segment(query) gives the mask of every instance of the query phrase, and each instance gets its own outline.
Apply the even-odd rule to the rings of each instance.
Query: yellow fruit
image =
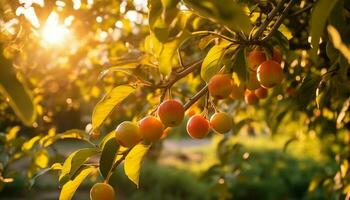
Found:
[[[231,116],[229,114],[225,113],[216,113],[211,117],[210,122],[210,124],[212,128],[213,129],[217,132],[223,134],[229,132],[233,127],[233,120]]]
[[[118,125],[118,126],[115,131],[115,136],[119,144],[125,147],[127,147],[129,148],[134,146],[140,142],[141,140],[140,134],[138,125],[132,122],[128,121],[125,121]]]
[[[108,184],[104,183],[97,183],[91,188],[90,193],[90,199],[93,200],[115,200],[115,192],[113,188],[113,187]]]

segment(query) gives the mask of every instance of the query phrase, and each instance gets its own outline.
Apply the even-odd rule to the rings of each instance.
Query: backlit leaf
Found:
[[[121,85],[114,88],[108,93],[104,96],[104,97],[95,107],[92,116],[92,126],[94,130],[98,129],[102,124],[104,121],[117,105],[127,97],[133,92],[135,91],[135,88],[129,85]]]
[[[220,65],[219,67],[219,61],[224,51],[224,50],[230,43],[226,41],[222,41],[221,43],[214,46],[209,50],[206,56],[203,61],[201,69],[201,76],[204,81],[208,82],[212,76],[213,76],[220,71],[221,67]]]
[[[63,186],[61,191],[60,193],[59,200],[71,200],[75,193],[77,189],[80,185],[85,179],[94,169],[95,168],[89,167],[91,168],[86,168],[82,169],[79,173],[74,179],[69,181]]]
[[[141,164],[144,157],[148,151],[150,147],[149,145],[139,144],[132,149],[126,157],[125,160],[124,167],[125,173],[132,182],[134,182],[139,188],[139,179],[141,167]]]
[[[34,121],[35,121],[36,117],[35,105],[33,101],[32,95],[22,82],[19,81],[14,70],[12,66],[12,62],[4,57],[2,53],[2,49],[1,48],[0,57],[0,93],[7,99],[10,106],[11,106],[15,113],[26,125],[31,126]]]
[[[247,16],[242,7],[238,4],[231,0],[214,0],[216,1],[208,0],[200,0],[202,1],[194,0],[184,0],[185,5],[194,11],[201,16],[222,24],[233,30],[242,31],[248,34],[252,27],[249,17]]]
[[[319,45],[320,38],[324,32],[324,31],[328,16],[329,16],[332,10],[338,1],[339,0],[331,0],[333,1],[325,0],[319,0],[314,7],[312,13],[310,20],[310,34],[311,38],[312,52],[313,56],[317,56],[316,55]]]
[[[61,185],[65,183],[71,179],[82,165],[86,161],[92,156],[100,152],[98,148],[83,148],[85,149],[80,149],[72,153],[64,162],[60,177],[59,176],[59,181]]]

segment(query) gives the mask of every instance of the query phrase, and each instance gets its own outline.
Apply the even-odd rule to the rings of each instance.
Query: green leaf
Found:
[[[64,184],[71,179],[82,165],[92,156],[100,152],[98,148],[86,148],[84,149],[80,149],[72,153],[64,162],[60,177],[59,176],[59,181],[61,185]]]
[[[155,36],[160,42],[165,43],[169,38],[172,26],[171,28],[170,26],[176,17],[179,11],[177,8],[177,3],[178,5],[179,0],[150,0],[149,3],[149,26],[152,32],[153,32]]]
[[[242,82],[247,82],[249,77],[249,73],[247,69],[246,52],[245,48],[239,48],[235,55],[234,59],[233,60],[233,72],[236,72],[241,83]]]
[[[319,0],[314,7],[310,20],[310,32],[312,49],[311,54],[312,52],[313,57],[315,57],[318,49],[320,38],[324,32],[324,30],[326,25],[327,19],[335,5],[337,4],[338,0],[331,0],[333,1],[325,0]]]
[[[125,160],[124,167],[125,173],[132,182],[134,182],[139,188],[139,180],[141,165],[143,159],[146,154],[151,146],[142,144],[138,144],[132,149],[126,157]]]
[[[26,125],[31,126],[33,122],[34,122],[36,118],[36,114],[35,105],[33,101],[32,95],[22,82],[19,81],[14,70],[12,66],[12,62],[4,57],[2,53],[2,49],[1,47],[0,58],[0,93],[5,96],[8,100],[9,105],[11,106],[15,113]]]
[[[316,95],[316,90],[318,86],[320,81],[321,81],[321,77],[317,76],[313,76],[313,77],[308,76],[304,78],[302,83],[298,90],[298,93],[296,97],[297,99],[298,105],[302,108],[306,108],[313,99],[315,99]]]
[[[208,82],[212,76],[213,76],[220,71],[221,67],[220,65],[219,67],[219,62],[221,57],[224,52],[225,48],[227,48],[230,43],[226,41],[222,41],[221,43],[214,46],[209,50],[206,56],[203,61],[201,69],[201,76],[204,81]]]
[[[60,194],[59,200],[71,200],[75,193],[75,192],[80,185],[85,179],[94,169],[93,167],[88,167],[90,168],[85,168],[80,171],[80,172],[74,179],[69,181],[63,186],[61,191]]]
[[[191,35],[187,32],[183,32],[180,36],[173,40],[165,43],[162,46],[158,59],[159,63],[159,67],[160,71],[163,75],[168,76],[171,72],[173,67],[177,62],[176,57],[173,57],[178,54],[176,54],[177,50],[182,43],[183,42]]]
[[[132,93],[135,91],[135,88],[129,85],[121,85],[114,88],[108,93],[104,96],[104,97],[95,107],[92,116],[92,123],[93,131],[97,129],[101,126],[104,121],[117,105]]]
[[[233,30],[246,32],[244,33],[249,34],[252,27],[249,17],[246,14],[241,6],[231,0],[214,0],[216,1],[210,0],[184,0],[185,5],[195,11],[195,13],[201,16],[212,20],[226,26]]]
[[[119,148],[119,145],[114,137],[113,137],[106,141],[104,146],[102,152],[99,164],[99,168],[101,173],[104,178],[106,178],[111,169],[116,157],[116,154]]]

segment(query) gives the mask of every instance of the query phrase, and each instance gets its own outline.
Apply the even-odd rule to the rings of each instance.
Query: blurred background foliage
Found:
[[[33,178],[39,171],[65,159],[72,151],[89,145],[88,134],[92,129],[91,114],[94,107],[104,94],[116,86],[127,83],[139,88],[116,108],[99,131],[104,135],[113,130],[120,121],[138,119],[157,107],[161,90],[138,86],[146,83],[161,84],[166,73],[181,67],[176,55],[160,61],[166,64],[158,67],[158,53],[160,46],[166,49],[174,43],[182,42],[182,35],[200,31],[220,31],[224,34],[232,34],[222,28],[222,24],[238,29],[226,20],[217,23],[201,16],[206,14],[199,11],[189,11],[184,4],[193,1],[183,1],[162,12],[148,8],[146,0],[105,1],[101,0],[46,1],[42,0],[0,0],[1,47],[2,51],[0,77],[1,90],[0,105],[0,198],[35,199],[44,191],[42,199],[57,199],[57,179],[53,172],[39,178],[33,186]],[[243,101],[227,100],[217,102],[218,109],[229,113],[234,117],[235,129],[228,135],[211,134],[210,138],[202,142],[187,143],[186,119],[180,127],[172,129],[165,140],[153,146],[141,171],[141,185],[138,190],[118,168],[111,182],[116,185],[118,195],[125,199],[336,199],[349,198],[350,190],[349,166],[350,156],[350,118],[349,114],[350,94],[350,72],[346,54],[338,50],[339,35],[341,44],[349,45],[350,31],[350,3],[346,0],[338,0],[331,6],[325,1],[312,1],[298,0],[269,44],[280,48],[284,56],[285,82],[271,91],[268,98],[255,106],[247,106]],[[185,66],[204,57],[215,44],[213,35],[202,35],[187,40],[179,48]],[[171,88],[172,95],[185,102],[204,85],[197,71],[178,82]],[[249,12],[251,25],[257,25],[279,1],[242,0],[238,2]],[[86,199],[90,185],[99,178],[95,174],[78,191],[76,199]],[[312,38],[317,38],[317,31],[321,39],[316,57],[311,47]],[[200,113],[205,101],[198,101],[187,113]],[[327,21],[328,29],[312,22],[312,18]],[[330,7],[329,12],[314,13],[315,5],[321,10]],[[21,91],[16,99],[5,91]],[[251,28],[238,23],[243,30]],[[220,13],[225,14],[225,8],[220,7]],[[24,113],[15,109],[23,107]]]

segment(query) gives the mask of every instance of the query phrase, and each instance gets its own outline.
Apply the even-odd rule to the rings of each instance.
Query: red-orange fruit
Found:
[[[247,90],[245,94],[245,102],[250,105],[253,105],[258,103],[259,101],[258,97],[257,97],[253,91],[251,91]]]
[[[249,72],[249,79],[246,86],[247,89],[252,90],[259,89],[257,88],[261,87],[259,81],[258,81],[256,72],[251,72],[253,71]]]
[[[262,50],[254,49],[254,50],[248,53],[247,59],[248,63],[248,67],[252,70],[255,71],[262,62],[266,61],[266,56],[264,51]]]
[[[193,115],[189,120],[187,124],[187,131],[190,136],[195,139],[201,139],[208,135],[210,129],[210,125],[208,120],[204,117],[201,115]]]
[[[225,113],[215,113],[210,119],[210,124],[211,128],[215,130],[217,132],[223,134],[229,132],[233,127],[233,120],[231,116],[229,114]]]
[[[185,111],[184,107],[183,107],[182,103],[176,100],[167,100],[160,104],[160,105],[158,108],[158,115],[162,123],[166,126],[170,127],[174,127],[180,125],[184,117]]]
[[[134,146],[140,142],[141,140],[139,129],[138,125],[132,122],[128,121],[125,121],[120,124],[117,127],[115,131],[115,135],[116,139],[120,145],[124,146],[129,148]]]
[[[233,83],[232,86],[232,88],[230,96],[233,99],[243,99],[244,97],[244,93],[245,89],[243,84],[238,84],[240,85]]]
[[[260,99],[262,99],[266,98],[268,94],[268,90],[262,87],[259,88],[254,91],[256,96]]]
[[[90,193],[90,199],[93,200],[115,200],[115,192],[113,188],[113,187],[108,184],[104,183],[97,183],[91,188]]]
[[[208,88],[209,92],[210,95],[217,99],[222,99],[226,98],[230,95],[232,88],[232,79],[230,75],[228,74],[215,74],[210,80],[208,84]]]
[[[267,60],[260,65],[257,70],[257,78],[261,85],[262,86],[265,88],[271,88],[279,84],[283,81],[284,76],[283,71],[280,64],[275,61],[271,60]]]
[[[148,116],[139,121],[139,126],[140,134],[143,139],[149,142],[154,142],[158,141],[161,137],[164,129],[164,125],[162,123],[158,118],[152,116]]]

